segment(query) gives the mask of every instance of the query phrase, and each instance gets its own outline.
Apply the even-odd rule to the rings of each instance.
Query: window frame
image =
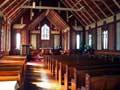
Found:
[[[41,28],[41,40],[50,40],[50,28],[47,24],[43,24]]]
[[[102,33],[102,44],[101,42],[102,46],[103,51],[104,50],[108,50],[109,48],[109,31],[106,29],[107,30],[103,30]],[[107,46],[106,44],[105,47],[104,46],[104,41],[105,37],[104,34],[105,36],[104,32],[107,32],[107,42],[106,41],[105,43],[107,43]]]
[[[76,45],[76,49],[79,50],[81,46],[81,35],[82,34],[78,33],[76,35]],[[79,40],[77,40],[77,36],[79,36]],[[79,41],[79,43],[80,44],[77,44],[78,42],[77,41]],[[78,45],[78,48],[77,46]]]
[[[88,33],[88,45],[91,47],[93,46],[93,37],[92,33]],[[90,43],[90,38],[91,40],[91,46]],[[91,39],[89,36],[89,35],[91,35]]]
[[[21,33],[17,32],[16,35],[16,49],[20,50],[21,46]],[[18,38],[18,36],[19,36],[19,37]],[[18,43],[18,41],[19,41],[19,42]]]

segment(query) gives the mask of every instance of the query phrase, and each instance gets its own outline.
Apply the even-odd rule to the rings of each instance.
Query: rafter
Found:
[[[104,16],[106,19],[108,17],[101,8],[100,8],[98,4],[94,2],[96,1],[92,0],[91,0],[93,4],[97,7]]]
[[[94,22],[96,21],[93,17],[88,11],[89,10],[85,9],[84,12],[86,10],[86,12],[89,16]],[[79,4],[80,6],[84,6],[80,3]],[[83,7],[85,8],[87,7]]]
[[[62,30],[63,29],[65,29],[70,26],[58,15],[55,11],[51,10],[48,16],[47,15],[48,20],[50,20],[52,24],[56,26],[57,27],[58,27]]]
[[[39,23],[40,22],[45,18],[45,13],[47,12],[43,12],[43,13],[39,15],[36,19],[33,19],[35,20],[28,25],[23,28],[23,30],[33,30]]]
[[[116,0],[112,0],[116,6],[120,9],[120,5],[119,4]]]
[[[73,7],[76,7],[81,1],[82,0],[78,0],[74,5],[73,3]]]
[[[76,12],[75,13],[80,17],[78,18],[82,18],[80,19],[86,24],[84,25],[88,25],[88,23],[81,15]],[[72,7],[72,5],[65,1],[69,6],[70,7]],[[67,6],[67,5],[66,4],[66,6]]]
[[[22,10],[18,12],[20,13],[18,13],[13,17],[11,17],[13,23],[15,20],[15,19],[17,19],[17,17],[21,16],[24,12],[25,10],[20,9]]]
[[[60,7],[56,7],[44,6],[38,6],[32,7],[34,6],[29,6],[25,5],[27,6],[23,6],[20,8],[29,9],[43,9],[47,10],[48,9],[52,10],[56,10],[60,11],[58,10],[65,11],[81,11],[82,8],[77,9],[71,8],[66,8]]]
[[[20,6],[15,9],[8,17],[10,17],[16,12],[17,12],[18,9],[19,11],[20,7],[21,7],[27,2],[29,1],[25,1],[21,4],[20,5]]]
[[[96,21],[88,11],[86,8],[86,12],[93,21],[96,22]]]
[[[12,21],[19,15],[20,15],[20,13],[24,10],[20,9],[15,13],[15,14],[8,18],[8,19]]]
[[[69,22],[69,17],[68,19],[69,14],[67,10],[66,14],[66,18],[67,20],[65,21]]]
[[[47,10],[45,14],[46,17],[49,13],[50,11],[51,10]]]
[[[111,13],[113,16],[114,14],[114,13],[106,3],[104,0],[101,0],[101,1]]]
[[[9,0],[5,0],[0,6],[0,8],[4,6]]]
[[[77,18],[75,19],[79,20],[79,17],[74,14],[76,13],[72,12],[71,13]],[[80,21],[81,25],[84,26],[86,25],[84,23]]]
[[[89,23],[92,23],[92,21],[87,17],[85,13],[81,12],[78,13],[80,13],[86,18]],[[73,4],[71,5],[74,5],[74,2],[71,0],[69,1]],[[76,8],[79,8],[77,5]]]
[[[85,22],[83,20],[82,22],[82,18],[80,21],[78,15],[75,15],[75,12],[74,14],[71,10],[71,12],[76,18],[77,19],[78,19],[81,24],[81,25],[85,26]],[[67,7],[68,7],[65,2],[61,2]]]
[[[82,1],[88,6],[86,7],[90,7],[89,8],[95,15],[98,19],[98,20],[102,19],[98,16],[100,15],[97,15],[97,14],[89,4],[84,0]]]
[[[9,16],[13,11],[14,13],[14,9],[15,11],[19,6],[20,8],[20,5],[25,1],[22,0],[19,2],[8,11],[4,13],[6,13],[6,16]]]
[[[7,4],[9,5],[2,10],[4,12],[17,1],[15,0],[13,1],[9,4]]]

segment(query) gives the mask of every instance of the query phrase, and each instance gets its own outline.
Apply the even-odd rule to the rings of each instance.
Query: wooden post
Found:
[[[74,77],[71,81],[71,90],[77,90],[77,71],[75,67],[74,70]]]
[[[55,79],[58,80],[58,61],[56,59],[55,64]]]
[[[68,65],[66,65],[65,67],[66,71],[65,69],[64,80],[64,84],[65,88],[63,89],[68,90],[68,81],[69,83],[68,78],[69,78],[68,75]]]
[[[58,78],[59,80],[59,84],[63,85],[62,84],[62,63],[60,61],[59,66],[59,74]]]
[[[85,79],[85,86],[86,90],[90,90],[90,75],[88,74],[86,74]]]

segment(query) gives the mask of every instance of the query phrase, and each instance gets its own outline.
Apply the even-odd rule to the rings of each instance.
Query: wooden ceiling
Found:
[[[79,12],[71,12],[74,13],[76,18],[78,18],[82,25],[85,26],[92,23],[108,17],[111,16],[115,15],[115,14],[120,12],[120,0],[59,0],[67,7],[79,9],[77,8],[85,7]]]
[[[50,10],[46,17],[47,17],[47,18],[56,28],[60,30],[64,30],[70,26],[58,15],[58,13],[53,10]]]
[[[5,19],[6,17],[6,20],[12,21],[24,11],[22,8],[19,8],[22,6],[30,2],[28,1],[30,0],[0,0],[0,10],[3,14],[4,16]]]
[[[30,2],[36,1],[38,4],[40,1],[44,1],[48,3],[44,4],[41,5],[48,6],[52,6],[50,5],[55,6],[59,4],[56,2],[62,2],[60,3],[64,5],[64,7],[69,8],[73,8],[78,9],[82,7],[84,7],[80,10],[82,11],[71,11],[71,12],[82,25],[84,26],[88,25],[92,23],[108,17],[111,16],[115,15],[115,14],[120,12],[120,0],[4,0],[0,0],[0,10],[8,20],[13,20],[17,17],[23,12],[24,12],[25,9],[21,8],[20,7],[24,5],[30,5]]]
[[[48,21],[58,29],[60,30],[64,30],[69,27],[67,23],[58,15],[56,11],[52,10],[47,10],[43,12],[37,17],[35,18],[37,19],[35,19],[28,25],[23,28],[23,30],[35,30],[35,27],[40,24],[40,22],[44,20],[44,18],[48,19]]]

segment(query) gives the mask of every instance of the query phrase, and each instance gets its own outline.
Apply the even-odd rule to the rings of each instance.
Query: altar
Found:
[[[54,48],[39,48],[41,54],[43,55],[47,55],[52,54],[52,49]]]

